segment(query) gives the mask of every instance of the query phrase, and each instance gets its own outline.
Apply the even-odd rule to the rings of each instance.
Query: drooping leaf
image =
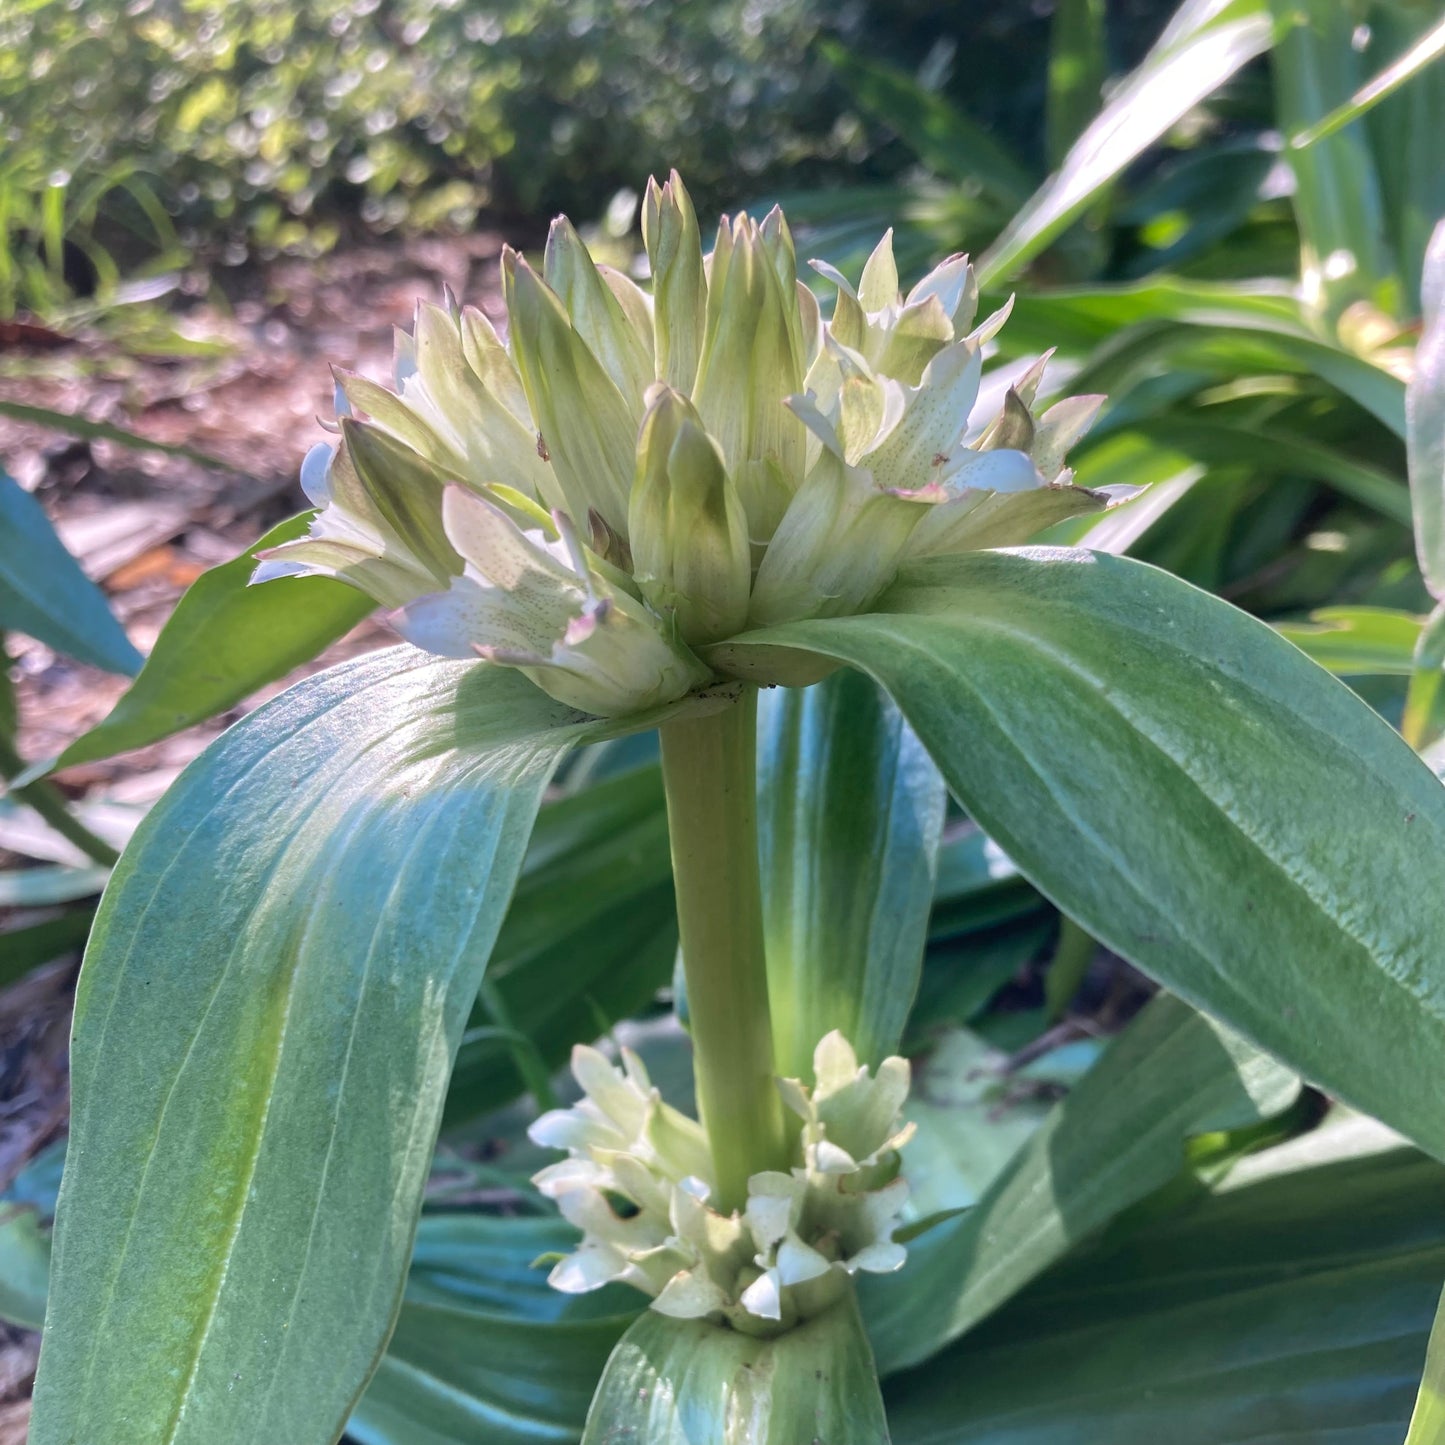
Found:
[[[515,877],[543,787],[560,749],[587,736],[577,717],[510,670],[438,661],[405,647],[345,664],[303,682],[220,737],[149,814],[114,875],[98,916],[78,990],[73,1040],[71,1152],[58,1212],[50,1305],[31,1433],[35,1445],[103,1438],[234,1445],[330,1445],[369,1375],[395,1315],[450,1064]]]
[[[935,882],[946,798],[939,772],[898,711],[867,677],[841,671],[809,690],[774,690],[760,700],[758,767],[759,842],[771,1008],[777,1069],[785,1077],[810,1078],[814,1049],[824,1035],[837,1028],[854,1044],[860,1060],[874,1066],[897,1049],[917,989]]]
[[[938,763],[953,792],[1028,877],[1097,939],[1318,1082],[1445,1157],[1445,1121],[1418,1086],[1445,1058],[1445,900],[1433,881],[1445,860],[1445,790],[1386,723],[1348,690],[1261,623],[1158,570],[1127,559],[1058,548],[974,554],[909,570],[872,615],[775,627],[731,644],[739,656],[771,644],[851,662],[884,683]]]
[[[0,471],[0,628],[23,632],[75,660],[128,676],[140,668],[142,659],[111,612],[102,591],[86,577],[60,541],[39,503],[11,478]]]
[[[997,284],[1026,264],[1058,236],[1137,156],[1197,104],[1268,47],[1274,32],[1265,0],[1186,0],[1146,58],[1128,77],[1066,155],[1058,171],[1029,200],[980,260],[980,280],[986,285]]]
[[[974,1208],[927,1231],[909,1245],[909,1259],[900,1275],[868,1282],[864,1292],[865,1316],[884,1372],[919,1362],[984,1318],[1065,1254],[1070,1247],[1179,1173],[1191,1135],[1243,1126],[1287,1108],[1299,1087],[1294,1077],[1232,1033],[1167,995],[1155,999],[1027,1142]]]
[[[608,1356],[629,1323],[642,1296],[620,1287],[597,1296],[569,1297],[547,1287],[545,1269],[532,1265],[537,1256],[574,1247],[576,1232],[556,1218],[491,1218],[473,1215],[425,1217],[420,1224],[404,1302],[388,1349],[349,1423],[347,1434],[361,1445],[526,1445],[532,1442],[576,1442]]]
[[[1085,1248],[1035,1284],[993,1320],[928,1364],[890,1380],[887,1393],[893,1445],[1067,1445],[1098,1440],[1117,1445],[1274,1445],[1396,1445],[1403,1437],[1445,1259],[1445,1217],[1439,1205],[1445,1178],[1438,1163],[1402,1148],[1310,1164],[1315,1138],[1308,1137],[1238,1166],[1222,1193]],[[1288,1172],[1270,1173],[1273,1154],[1297,1159]]]
[[[206,571],[191,585],[164,626],[139,675],[105,719],[69,745],[51,767],[56,769],[104,758],[153,743],[219,713],[318,654],[372,611],[376,604],[355,589],[327,577],[305,577],[253,588],[247,584],[255,567],[254,552],[306,534],[310,513],[280,523],[235,559]]]

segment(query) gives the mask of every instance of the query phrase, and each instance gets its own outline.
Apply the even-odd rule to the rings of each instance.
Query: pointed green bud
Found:
[[[519,255],[507,249],[503,254],[504,293],[511,327],[511,344],[529,407],[539,428],[537,451],[552,467],[563,508],[575,519],[585,520],[594,507],[613,530],[624,533],[635,454],[635,419],[622,393],[572,323],[560,299]]]
[[[753,543],[769,540],[801,479],[805,450],[803,427],[784,407],[783,398],[800,390],[803,371],[803,322],[798,300],[791,238],[777,211],[760,226],[745,214],[721,224],[709,272],[706,331],[694,400],[709,433],[717,440],[744,504]]]
[[[543,276],[568,312],[571,323],[606,372],[613,379],[636,417],[640,419],[643,395],[653,380],[652,332],[649,318],[644,332],[636,328],[636,311],[630,317],[567,217],[559,216],[551,224],[546,245]]]
[[[652,273],[656,376],[677,390],[690,394],[696,381],[706,317],[706,294],[699,227],[690,199],[675,169],[661,187],[650,177],[642,209],[642,231]]]
[[[750,550],[745,512],[716,444],[707,434],[694,407],[676,391],[660,383],[650,391],[638,447],[637,470],[630,501],[629,526],[634,575],[649,603],[660,611],[674,610],[681,638],[692,645],[717,641],[741,631],[747,615],[750,574]]]

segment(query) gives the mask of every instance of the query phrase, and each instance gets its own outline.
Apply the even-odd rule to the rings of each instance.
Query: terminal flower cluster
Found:
[[[1100,397],[1072,397],[1041,410],[1036,402],[1046,356],[1012,384],[996,414],[973,422],[987,345],[1007,320],[1008,305],[978,323],[978,280],[964,256],[949,258],[903,295],[887,234],[853,286],[831,266],[813,264],[836,293],[828,320],[797,272],[793,240],[781,211],[724,218],[707,256],[689,198],[676,175],[649,185],[642,212],[651,290],[593,259],[565,217],[552,224],[540,274],[513,250],[503,253],[506,338],[474,307],[419,305],[413,334],[399,338],[393,391],[356,374],[338,373],[339,443],[312,449],[301,482],[318,511],[308,536],[264,553],[255,580],[319,573],[348,581],[388,609],[399,633],[425,650],[520,668],[551,695],[585,712],[614,717],[668,703],[715,680],[708,647],[754,627],[867,610],[910,559],[1022,542],[1055,520],[1104,507],[1112,498],[1073,485],[1064,456],[1095,416]]]

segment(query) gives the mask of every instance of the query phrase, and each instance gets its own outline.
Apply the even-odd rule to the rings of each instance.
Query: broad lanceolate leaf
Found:
[[[946,797],[939,772],[898,711],[869,678],[841,671],[813,688],[772,690],[761,698],[758,775],[760,848],[771,1011],[778,1071],[785,1077],[809,1078],[817,1041],[836,1027],[853,1043],[861,1060],[874,1066],[897,1049],[917,989],[934,887]]]
[[[1427,585],[1436,600],[1445,599],[1445,220],[1436,227],[1428,250],[1421,290],[1424,317],[1421,339],[1416,352],[1414,376],[1407,390],[1407,444],[1417,555]]]
[[[910,1243],[908,1263],[896,1278],[868,1282],[864,1308],[883,1370],[920,1362],[993,1311],[1089,1233],[1175,1176],[1183,1165],[1185,1141],[1194,1134],[1242,1127],[1287,1108],[1298,1089],[1297,1079],[1232,1033],[1167,995],[1155,999],[1041,1126],[974,1208],[935,1227]]]
[[[102,903],[79,984],[73,1037],[71,1150],[59,1206],[51,1296],[31,1437],[35,1445],[123,1439],[167,1445],[327,1445],[336,1438],[382,1347],[395,1315],[451,1060],[507,902],[540,797],[559,750],[584,733],[576,716],[510,670],[439,661],[401,647],[313,676],[235,726],[195,762],[149,816],[122,858]]]
[[[574,1248],[577,1233],[558,1218],[490,1218],[479,1216],[435,1216],[421,1220],[404,1302],[388,1349],[348,1425],[348,1436],[363,1445],[522,1445],[544,1442],[571,1445],[580,1436],[598,1378],[642,1297],[621,1287],[584,1297],[562,1295],[546,1285],[546,1269],[531,1263],[540,1255]]]
[[[1065,156],[1059,171],[1031,198],[980,261],[980,280],[986,285],[998,283],[1039,253],[1084,210],[1139,154],[1198,103],[1269,46],[1274,32],[1265,0],[1186,0],[1160,39]]]
[[[644,1311],[621,1340],[608,1363],[588,1417],[582,1445],[617,1445],[623,1441],[660,1445],[804,1445],[812,1440],[837,1445],[887,1445],[889,1437],[869,1344],[851,1294],[831,1310],[768,1341],[702,1321],[672,1319],[651,1310]]]
[[[871,616],[775,627],[732,645],[737,657],[769,642],[854,663],[885,684],[938,763],[951,789],[1026,875],[1095,937],[1316,1081],[1445,1156],[1445,1117],[1419,1084],[1445,1061],[1445,898],[1436,882],[1445,862],[1445,789],[1369,707],[1260,622],[1154,568],[1122,558],[1061,549],[982,553],[910,570]]]
[[[83,573],[59,540],[39,503],[12,479],[0,471],[0,628],[19,631],[74,659],[115,673],[134,674],[143,661],[114,617],[102,592]]]
[[[291,578],[275,586],[249,587],[256,551],[306,534],[310,513],[282,522],[235,559],[207,571],[191,585],[162,630],[138,677],[103,721],[72,743],[53,764],[54,769],[91,761],[147,745],[219,713],[318,654],[375,608],[372,601],[348,585],[323,577]]]
[[[1077,1445],[1161,1445],[1396,1445],[1403,1438],[1445,1259],[1444,1170],[1414,1150],[1396,1149],[1244,1180],[1252,1164],[1269,1165],[1271,1153],[1237,1168],[1224,1193],[1130,1231],[1113,1232],[1039,1281],[995,1319],[934,1361],[889,1382],[889,1413],[894,1445]],[[1309,1136],[1274,1153],[1309,1152],[1315,1141]]]

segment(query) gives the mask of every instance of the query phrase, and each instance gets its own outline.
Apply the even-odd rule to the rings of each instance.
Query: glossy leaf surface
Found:
[[[1096,938],[1324,1086],[1445,1156],[1445,1121],[1419,1083],[1445,1061],[1445,901],[1435,882],[1445,861],[1445,790],[1395,733],[1358,698],[1261,623],[1164,573],[1127,559],[1060,548],[974,554],[911,570],[871,616],[779,626],[732,645],[739,655],[772,642],[852,662],[886,685],[969,811],[1030,879]]]
[[[310,677],[224,734],[181,778],[131,841],[102,902],[79,985],[72,1050],[74,1102],[70,1154],[59,1206],[51,1296],[31,1437],[35,1445],[101,1438],[212,1445],[325,1445],[336,1438],[387,1337],[398,1302],[450,1064],[516,875],[542,790],[559,751],[581,733],[576,716],[508,670],[444,662],[402,647]]]

